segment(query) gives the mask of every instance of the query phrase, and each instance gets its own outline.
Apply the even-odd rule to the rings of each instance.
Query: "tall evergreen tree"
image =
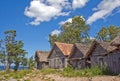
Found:
[[[27,52],[23,49],[23,42],[21,41],[17,41],[17,42],[14,46],[13,52],[14,50],[14,56],[13,57],[14,63],[15,65],[14,70],[17,71],[20,64],[22,64],[23,60],[25,63],[26,61],[24,61],[25,57],[25,56]]]
[[[14,30],[9,30],[4,32],[5,36],[5,41],[6,55],[6,60],[7,64],[6,67],[6,71],[9,71],[10,67],[10,65],[11,65],[13,61],[12,56],[13,58],[13,50],[14,46],[13,48],[15,41],[16,43],[15,39],[16,35],[16,31]]]
[[[3,46],[3,40],[0,40],[0,63],[4,64],[5,67],[5,50]]]
[[[28,65],[29,69],[33,69],[35,66],[35,61],[33,56],[31,56],[28,60]]]
[[[9,71],[10,67],[10,66],[13,62],[15,65],[14,70],[17,71],[20,63],[21,65],[23,61],[24,58],[25,60],[25,54],[27,53],[23,48],[24,43],[21,41],[19,41],[15,40],[16,35],[16,31],[14,30],[9,30],[4,32],[5,36],[4,45],[5,50],[3,51],[4,55],[4,59],[5,57],[4,62],[6,62],[6,71]],[[3,56],[2,53],[1,55]]]

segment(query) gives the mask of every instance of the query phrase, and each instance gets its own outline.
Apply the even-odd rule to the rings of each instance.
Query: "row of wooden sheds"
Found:
[[[79,69],[90,68],[95,66],[106,67],[111,71],[115,73],[120,73],[120,35],[115,38],[115,39],[110,42],[106,42],[94,40],[92,43],[86,44],[77,43],[73,44],[69,44],[57,42],[56,41],[53,47],[50,52],[44,51],[36,51],[35,56],[35,57],[37,64],[37,68],[39,69],[46,68],[50,68],[61,69],[65,68],[69,64],[75,69]]]

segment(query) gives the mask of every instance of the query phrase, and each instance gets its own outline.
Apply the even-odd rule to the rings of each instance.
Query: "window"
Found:
[[[103,58],[101,57],[99,57],[98,60],[98,64],[99,66],[103,66],[104,64]]]
[[[62,58],[62,67],[66,66],[65,65],[65,58]]]

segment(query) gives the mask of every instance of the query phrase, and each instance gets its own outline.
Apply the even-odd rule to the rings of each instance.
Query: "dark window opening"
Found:
[[[91,61],[90,57],[89,57],[86,62],[86,66],[89,68],[91,68]]]

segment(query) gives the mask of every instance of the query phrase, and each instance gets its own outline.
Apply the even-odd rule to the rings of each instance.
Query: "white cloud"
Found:
[[[101,4],[98,4],[97,8],[92,9],[97,12],[93,13],[93,15],[88,18],[87,23],[87,24],[91,24],[99,19],[104,19],[106,17],[111,15],[113,10],[114,10],[119,7],[120,7],[120,0],[104,0],[99,3]]]
[[[61,30],[55,30],[51,32],[51,35],[59,35],[61,32]]]
[[[90,0],[73,0],[72,5],[72,7],[75,11],[76,8],[81,8],[86,5],[86,3]]]
[[[60,16],[68,16],[71,12],[72,8],[74,9],[83,7],[88,1],[89,0],[74,0],[71,2],[68,0],[33,0],[30,2],[30,6],[27,6],[25,9],[24,14],[30,18],[31,18],[34,20],[29,23],[32,25],[38,25],[42,22],[46,21],[50,21],[51,19],[56,18]]]
[[[67,22],[73,23],[72,22],[72,18],[68,18],[66,21],[62,21],[58,24],[62,25],[66,23]],[[84,20],[85,22],[85,18],[83,16],[79,16]]]
[[[71,23],[72,22],[72,18],[67,19],[66,21],[62,21],[58,24],[62,25],[66,23],[66,22],[70,22]]]
[[[88,39],[95,40],[97,38],[91,37]]]
[[[29,18],[33,18],[35,19],[31,22],[30,23],[30,24],[34,25],[38,25],[41,23],[39,22],[49,21],[53,18],[60,16],[65,16],[69,15],[70,12],[63,12],[63,9],[68,7],[70,4],[68,1],[69,0],[33,0],[32,2],[31,0],[30,6],[25,8],[25,12],[24,12],[26,16],[31,17]]]

